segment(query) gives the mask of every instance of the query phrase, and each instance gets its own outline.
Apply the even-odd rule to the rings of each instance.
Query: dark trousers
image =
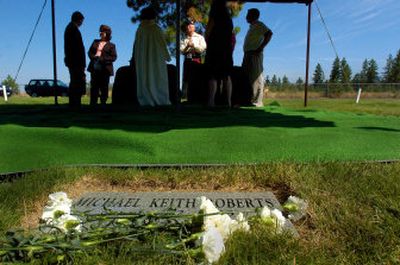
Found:
[[[70,67],[69,70],[70,75],[69,94],[69,105],[72,107],[77,107],[81,106],[81,97],[84,93],[85,95],[86,87],[86,77],[84,72],[84,68],[80,68]]]
[[[98,102],[98,98],[100,97],[100,103],[105,104],[108,98],[108,89],[110,77],[108,73],[104,71],[96,71],[91,73],[91,78],[90,99],[90,104],[95,106]]]

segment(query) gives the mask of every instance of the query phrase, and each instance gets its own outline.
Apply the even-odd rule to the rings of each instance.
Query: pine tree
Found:
[[[375,60],[373,59],[372,59],[368,62],[367,79],[367,83],[375,83],[379,81],[378,68],[378,66]]]
[[[399,50],[394,60],[393,65],[391,77],[391,82],[396,83],[400,82],[400,50]]]
[[[278,85],[278,80],[276,75],[274,74],[271,80],[271,86],[273,87],[277,87]]]
[[[350,83],[351,79],[352,71],[350,67],[345,58],[342,58],[341,62],[340,73],[340,82],[345,84]]]
[[[288,78],[285,74],[282,79],[282,85],[285,86],[289,85],[290,83]]]
[[[337,57],[336,57],[333,63],[330,76],[330,80],[328,80],[332,83],[339,83],[340,81],[340,59]]]
[[[304,84],[304,80],[300,77],[296,80],[296,84],[299,85],[303,85]]]
[[[271,83],[270,78],[269,80],[269,75],[267,75],[265,81],[265,86],[269,86]]]
[[[318,63],[316,67],[314,72],[313,79],[314,84],[322,84],[324,82],[325,78],[324,72],[320,64]]]
[[[359,74],[359,79],[360,83],[367,83],[368,81],[368,80],[367,76],[369,67],[369,63],[368,59],[365,59],[362,65],[362,69],[360,73]]]
[[[383,78],[384,82],[388,83],[392,83],[393,81],[393,72],[394,62],[395,62],[393,58],[392,54],[389,54],[389,55],[386,61],[386,65],[384,69]]]

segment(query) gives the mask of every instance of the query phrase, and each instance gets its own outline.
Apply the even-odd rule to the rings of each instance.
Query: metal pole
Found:
[[[58,101],[56,88],[57,82],[57,70],[56,51],[56,41],[55,22],[55,7],[54,0],[52,0],[51,3],[52,3],[51,7],[52,19],[52,35],[53,55],[53,85],[54,93],[55,105],[58,105]]]
[[[307,42],[306,61],[306,66],[305,81],[304,100],[304,107],[307,107],[308,92],[309,74],[309,70],[310,52],[310,41],[311,23],[311,7],[312,3],[311,1],[308,5],[308,17],[307,36]]]
[[[176,20],[176,70],[177,68],[176,75],[176,80],[177,78],[176,87],[176,97],[177,107],[180,103],[179,91],[180,89],[180,44],[181,26],[180,28],[181,20],[181,0],[176,0],[176,13],[177,11]]]

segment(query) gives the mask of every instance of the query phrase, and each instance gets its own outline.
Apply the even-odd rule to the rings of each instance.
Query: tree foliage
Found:
[[[144,8],[151,5],[156,11],[158,15],[157,21],[166,34],[167,44],[168,42],[171,52],[175,47],[176,21],[176,0],[127,0],[127,6],[133,10],[134,14],[131,20],[134,23],[138,22],[140,17],[140,11]],[[192,21],[197,23],[197,31],[201,33],[205,31],[205,27],[208,21],[208,16],[212,1],[213,0],[181,0],[182,5],[180,12],[182,20],[182,24],[180,25],[183,35],[184,31],[182,27],[186,21]],[[242,8],[242,4],[235,2],[228,2],[228,7],[230,10],[233,17],[237,16],[240,12]],[[234,28],[236,33],[239,31],[239,28]]]
[[[325,80],[325,75],[321,65],[319,64],[321,63],[318,63],[315,69],[313,76],[313,80],[314,84],[320,84],[324,82]]]
[[[367,83],[375,83],[379,81],[378,67],[377,63],[374,59],[370,59],[368,63],[368,67],[366,76],[367,78]]]
[[[347,62],[348,61],[344,58],[342,58],[340,68],[340,82],[345,84],[350,83],[352,74],[352,72],[351,68]]]
[[[2,82],[1,85],[3,85],[7,87],[11,88],[14,94],[18,94],[19,92],[19,88],[18,84],[17,84],[15,79],[10,76],[12,75],[8,75]]]
[[[332,83],[339,83],[340,81],[340,70],[341,66],[340,63],[340,59],[337,57],[336,57],[333,63],[330,76],[330,80],[328,80]]]
[[[387,60],[386,65],[384,71],[384,81],[388,83],[395,83],[400,82],[400,50],[399,50],[395,58],[390,54]]]
[[[393,74],[394,62],[395,62],[393,57],[392,54],[389,54],[388,59],[387,57],[386,65],[384,69],[383,77],[383,81],[389,83],[393,82]]]

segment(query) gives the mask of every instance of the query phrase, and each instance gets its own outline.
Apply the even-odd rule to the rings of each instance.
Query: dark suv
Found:
[[[50,79],[33,79],[25,86],[25,90],[27,94],[33,97],[37,97],[40,96],[44,97],[49,96],[54,96],[54,89],[56,89],[58,97],[59,96],[68,96],[68,93],[69,89],[67,85],[61,81],[58,80],[56,85],[54,87],[54,81]]]

